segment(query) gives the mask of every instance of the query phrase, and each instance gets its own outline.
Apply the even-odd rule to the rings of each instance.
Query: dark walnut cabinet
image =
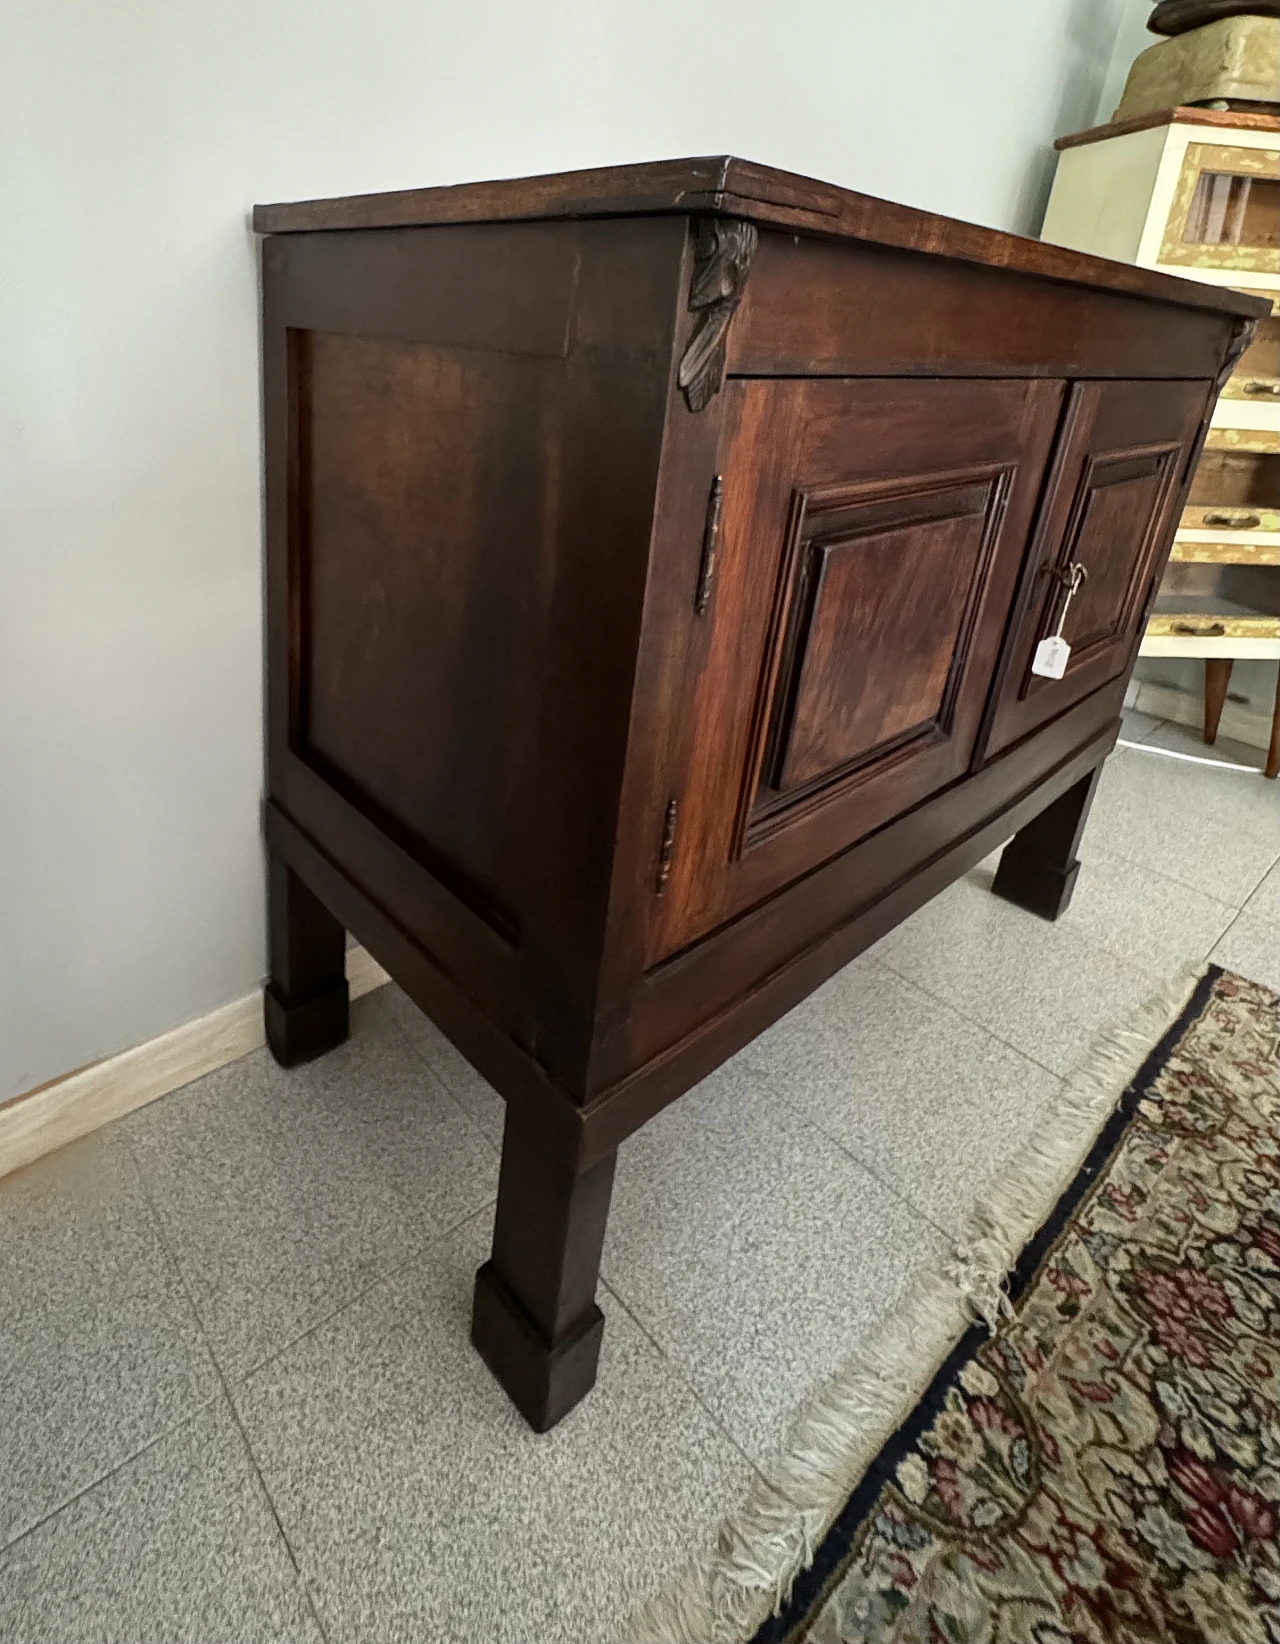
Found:
[[[493,1256],[478,1274],[472,1339],[531,1424],[550,1427],[592,1386],[603,1324],[594,1293],[618,1144],[862,949],[1006,839],[996,891],[1052,919],[1071,895],[1080,835],[1216,393],[1266,305],[1237,293],[984,230],[736,160],[715,158],[256,209],[262,248],[268,546],[270,1046],[286,1066],[327,1050],[348,1031],[343,932],[350,929],[507,1100]],[[1063,621],[1072,656],[1060,681],[1030,672],[1035,645],[1056,627],[1075,566],[1088,573]]]

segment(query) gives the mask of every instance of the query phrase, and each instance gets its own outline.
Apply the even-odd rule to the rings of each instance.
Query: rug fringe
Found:
[[[1123,1024],[1098,1036],[1086,1061],[1062,1088],[1053,1119],[974,1210],[947,1269],[912,1280],[891,1316],[813,1400],[793,1428],[785,1454],[760,1471],[741,1507],[723,1522],[713,1547],[635,1611],[618,1637],[627,1644],[741,1644],[779,1609],[862,1476],[933,1379],[952,1347],[976,1317],[993,1327],[1011,1307],[1005,1286],[1020,1253],[1061,1196],[1149,1052],[1183,1010],[1205,966],[1186,970]]]

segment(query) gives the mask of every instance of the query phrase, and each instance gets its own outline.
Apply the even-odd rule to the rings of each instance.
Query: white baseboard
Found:
[[[1126,698],[1126,705],[1151,716],[1198,728],[1203,724],[1203,696],[1155,682],[1139,681],[1131,702]],[[1250,711],[1228,700],[1224,703],[1219,726],[1219,736],[1263,749],[1269,746],[1271,723],[1268,716]]]
[[[264,1045],[262,995],[259,989],[201,1018],[185,1024],[143,1044],[57,1079],[0,1105],[0,1177]],[[361,997],[389,980],[386,971],[358,945],[347,950],[346,969],[351,998]]]

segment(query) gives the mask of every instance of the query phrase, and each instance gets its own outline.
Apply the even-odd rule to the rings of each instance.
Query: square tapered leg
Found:
[[[529,1424],[539,1433],[550,1429],[584,1397],[594,1384],[604,1322],[595,1294],[616,1158],[615,1152],[582,1170],[528,1104],[511,1101],[507,1110],[492,1256],[477,1273],[472,1330],[473,1343]]]
[[[349,1029],[349,1001],[345,970],[345,933],[343,927],[294,872],[272,853],[268,859],[269,937],[270,978],[264,991],[264,1018],[267,1041],[274,1058],[288,1068],[317,1057],[345,1040]]]
[[[1100,763],[1084,778],[1023,827],[1004,848],[992,887],[993,893],[1049,921],[1058,919],[1069,906],[1080,867],[1077,851],[1103,767]]]

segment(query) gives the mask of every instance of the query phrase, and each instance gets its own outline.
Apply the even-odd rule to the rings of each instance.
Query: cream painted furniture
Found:
[[[1180,107],[1125,120],[1060,139],[1058,167],[1042,231],[1046,241],[1268,297],[1273,309],[1242,353],[1222,392],[1178,528],[1171,560],[1141,647],[1143,656],[1188,656],[1205,660],[1205,741],[1214,741],[1235,658],[1280,658],[1280,120],[1270,115]],[[1280,685],[1278,680],[1266,776],[1280,773]]]
[[[1280,18],[1237,14],[1221,18],[1154,43],[1134,60],[1113,122],[1158,112],[1180,104],[1218,102],[1220,106],[1245,101],[1274,104],[1280,93]]]

